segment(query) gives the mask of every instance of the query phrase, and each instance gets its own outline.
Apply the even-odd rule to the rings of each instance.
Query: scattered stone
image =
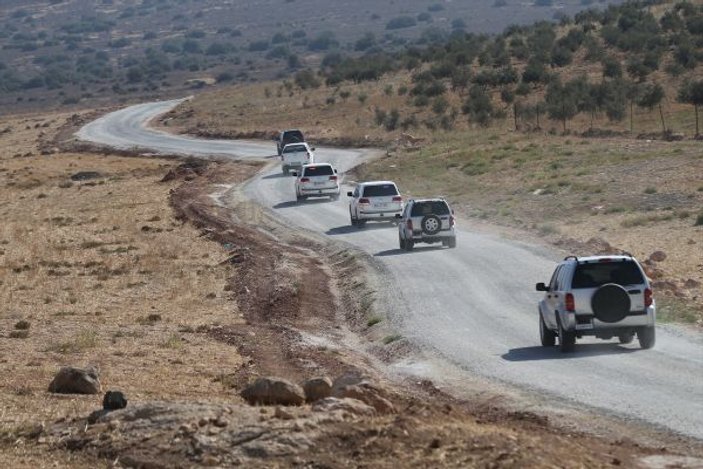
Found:
[[[117,410],[125,408],[127,405],[127,401],[126,397],[122,392],[118,391],[107,391],[103,399],[103,410]]]
[[[663,251],[659,250],[654,252],[649,256],[649,259],[656,262],[660,262],[664,261],[667,257],[667,254]]]
[[[69,178],[73,181],[82,181],[101,178],[103,177],[101,173],[94,171],[83,171],[72,174]]]
[[[313,404],[312,409],[315,412],[328,412],[341,411],[352,415],[361,416],[376,416],[376,409],[357,399],[349,398],[343,398],[329,397],[317,401]]]
[[[693,289],[698,288],[701,286],[701,282],[698,281],[690,278],[685,281],[684,286],[685,288],[689,289]]]
[[[97,369],[93,367],[89,367],[85,369],[70,366],[61,368],[50,384],[48,390],[53,393],[72,394],[97,394],[101,391],[101,387],[99,379],[99,373]]]
[[[356,385],[346,386],[334,392],[334,397],[349,398],[356,399],[374,408],[378,413],[382,414],[395,413],[395,409],[392,403],[382,396],[380,390],[367,383],[362,383],[364,384]]]
[[[303,385],[303,388],[307,402],[312,402],[329,397],[332,393],[332,381],[327,377],[320,377],[307,380]]]
[[[246,387],[240,394],[249,404],[254,405],[302,405],[305,400],[305,395],[301,387],[289,381],[283,379],[271,377],[259,378],[252,384]]]
[[[295,416],[291,413],[280,406],[277,406],[274,413],[274,417],[283,420],[291,420],[295,418]]]

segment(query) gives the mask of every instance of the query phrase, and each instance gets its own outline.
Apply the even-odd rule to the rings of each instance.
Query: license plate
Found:
[[[388,205],[388,203],[378,203],[374,205],[376,206],[374,207],[382,208],[386,208]]]
[[[320,186],[324,185],[324,182],[314,182],[315,187],[316,186]]]
[[[593,324],[589,324],[576,324],[575,329],[578,330],[584,330],[593,329]]]

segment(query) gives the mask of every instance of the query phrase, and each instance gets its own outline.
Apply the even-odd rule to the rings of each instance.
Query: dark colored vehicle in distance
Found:
[[[275,139],[277,143],[277,154],[281,157],[283,149],[287,144],[294,143],[302,143],[306,141],[303,134],[300,130],[296,129],[289,129],[281,132]]]

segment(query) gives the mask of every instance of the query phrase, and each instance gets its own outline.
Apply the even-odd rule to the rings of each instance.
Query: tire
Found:
[[[363,228],[365,225],[367,220],[357,219],[356,223],[358,224],[356,226],[359,228]]]
[[[308,198],[306,196],[300,195],[296,195],[296,200],[299,202],[304,201]]]
[[[441,220],[435,215],[426,215],[422,220],[420,224],[423,233],[432,236],[438,233],[441,229]]]
[[[336,194],[331,196],[331,200],[336,201],[338,201],[340,196],[338,195],[340,194]]]
[[[406,248],[405,241],[399,234],[399,247],[401,250],[405,250]]]
[[[553,330],[548,329],[544,321],[541,313],[539,313],[539,317],[540,337],[541,345],[545,347],[551,347],[555,345],[556,341],[556,334]]]
[[[642,349],[650,349],[654,347],[656,340],[655,327],[644,327],[638,331],[637,335],[639,344]]]
[[[598,288],[591,298],[591,308],[596,318],[602,322],[607,323],[615,323],[620,321],[625,318],[630,311],[631,303],[630,297],[626,290],[618,284],[611,283],[605,284]]]
[[[284,167],[282,170],[283,174],[287,176],[289,175],[289,169],[288,167]]]
[[[404,249],[407,251],[412,251],[414,247],[414,241],[410,239],[406,239],[405,241],[405,245]]]
[[[628,333],[620,334],[618,337],[620,343],[623,344],[629,344],[633,342],[634,338],[634,333],[630,332]]]
[[[561,353],[568,353],[573,352],[575,346],[575,342],[576,338],[574,332],[565,331],[560,321],[558,321],[559,333],[558,332],[559,340],[559,349]]]
[[[449,239],[448,243],[448,247],[451,249],[457,248],[456,247],[456,237],[453,237]]]
[[[352,227],[358,226],[357,225],[357,221],[353,216],[351,213],[351,209],[350,212],[350,223]]]

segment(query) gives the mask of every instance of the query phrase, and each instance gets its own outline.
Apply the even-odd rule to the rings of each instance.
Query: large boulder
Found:
[[[101,386],[99,378],[99,373],[97,369],[93,367],[88,367],[84,369],[69,366],[61,368],[50,384],[48,390],[53,393],[74,394],[97,394],[101,392]]]
[[[240,394],[250,405],[282,405],[286,406],[295,405],[302,405],[305,401],[305,395],[303,390],[300,386],[283,379],[271,377],[259,378],[252,384],[246,387]]]
[[[357,399],[372,407],[380,414],[395,413],[395,409],[392,403],[387,399],[386,394],[382,389],[372,384],[366,376],[355,372],[349,372],[337,378],[334,382],[332,388],[332,397]]]
[[[329,397],[332,392],[332,381],[327,377],[320,377],[318,378],[313,378],[308,380],[303,383],[303,388],[307,402],[314,402]]]
[[[667,255],[664,251],[658,250],[652,253],[649,257],[649,259],[656,262],[660,262],[664,261],[667,257]]]

